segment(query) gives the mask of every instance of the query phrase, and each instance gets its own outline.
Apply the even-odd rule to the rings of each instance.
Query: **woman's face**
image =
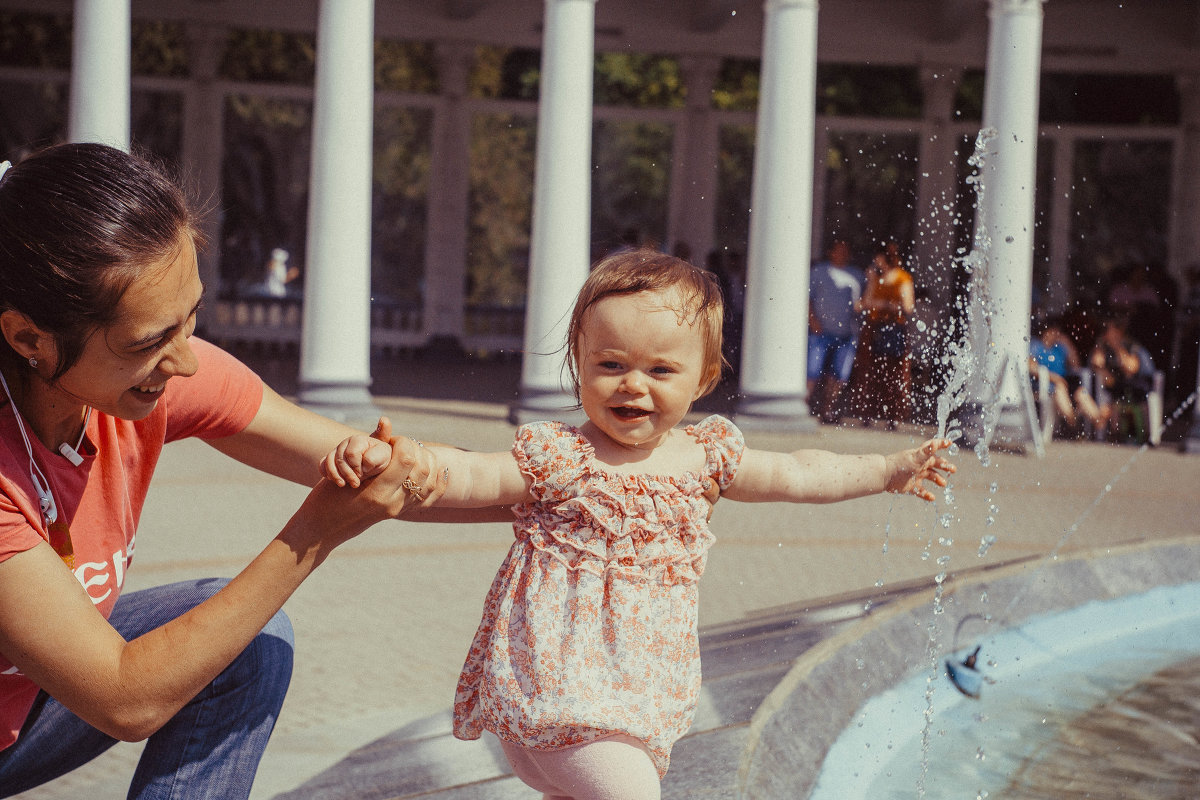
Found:
[[[92,333],[86,342],[81,357],[53,386],[54,390],[105,413],[127,420],[142,419],[152,412],[169,378],[190,376],[197,370],[197,360],[187,341],[194,331],[203,289],[198,272],[195,248],[190,236],[185,236],[175,254],[148,269],[132,283],[119,302],[115,322]]]

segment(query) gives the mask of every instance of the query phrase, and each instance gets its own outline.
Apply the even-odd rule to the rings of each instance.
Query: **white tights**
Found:
[[[647,751],[640,741],[626,735],[614,735],[603,739],[559,750],[535,750],[501,740],[503,750],[516,775],[533,789],[543,792],[543,800],[660,800],[660,787],[658,773]]]

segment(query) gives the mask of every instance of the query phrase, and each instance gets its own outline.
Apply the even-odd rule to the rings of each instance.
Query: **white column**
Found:
[[[998,387],[998,396],[989,397],[990,387],[981,386],[977,395],[986,405],[999,405],[995,438],[1022,443],[1035,437],[1029,422],[1022,381],[1027,381],[1031,303],[1040,56],[1043,11],[1042,0],[991,0],[983,120],[984,129],[996,132],[978,176],[984,187],[976,217],[975,252],[984,259],[975,271],[971,309],[972,340],[983,361],[977,377]]]
[[[741,385],[743,394],[738,407],[738,423],[752,426],[793,428],[814,426],[805,401],[808,291],[810,263],[817,37],[817,0],[766,0],[761,83],[753,179]]]
[[[318,23],[307,248],[301,350],[299,400],[325,413],[346,418],[370,409],[370,276],[373,91],[373,0],[321,0]]]
[[[72,62],[70,86],[68,137],[73,142],[100,142],[128,151],[130,143],[131,18],[130,0],[75,0]]]
[[[958,137],[951,123],[954,99],[961,77],[961,68],[944,65],[927,65],[920,68],[923,93],[923,121],[919,158],[917,188],[917,234],[914,251],[914,279],[917,285],[927,287],[931,293],[929,302],[939,309],[949,309],[952,301],[952,275],[956,240],[954,226],[958,186],[957,161]]]
[[[707,56],[690,56],[682,58],[682,70],[687,92],[686,121],[681,130],[676,131],[675,154],[672,179],[668,236],[664,249],[670,252],[676,241],[684,241],[691,249],[691,263],[704,266],[708,253],[713,249],[718,168],[718,137],[712,109],[712,92],[720,66],[720,59]]]
[[[192,22],[186,28],[191,78],[184,105],[184,124],[182,136],[183,161],[196,180],[197,190],[201,197],[219,198],[222,194],[223,128],[224,96],[218,84],[218,70],[227,31],[222,27]],[[219,203],[215,203],[204,221],[204,229],[211,245],[198,255],[200,278],[214,296],[220,291],[220,247],[218,242],[222,225],[222,209]],[[202,322],[213,312],[202,311]]]
[[[521,384],[518,400],[510,410],[510,420],[515,424],[535,419],[558,418],[576,402],[564,380],[563,349],[571,307],[589,269],[590,179],[595,0],[546,0],[528,285]]]
[[[468,76],[474,53],[473,47],[465,44],[441,42],[436,46],[442,102],[435,120],[431,152],[432,170],[430,178],[428,226],[425,249],[425,286],[424,309],[425,331],[433,346],[459,347],[463,336],[469,195],[470,119],[464,106]]]

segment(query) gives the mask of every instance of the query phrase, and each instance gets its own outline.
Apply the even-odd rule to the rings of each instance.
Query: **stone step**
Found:
[[[733,797],[738,760],[754,711],[784,676],[798,656],[832,633],[866,615],[861,598],[845,598],[813,608],[786,607],[765,611],[739,622],[707,628],[701,632],[700,643],[704,681],[692,730],[673,748],[672,768],[663,783],[663,800],[720,800]],[[527,800],[532,796],[528,787],[512,775],[497,740],[490,733],[473,743],[453,739],[449,711],[359,748],[337,764],[296,789],[276,796],[275,800],[401,800],[415,797],[436,800]]]

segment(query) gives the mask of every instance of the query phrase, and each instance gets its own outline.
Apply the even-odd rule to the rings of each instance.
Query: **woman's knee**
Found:
[[[283,611],[278,611],[216,681],[250,687],[266,698],[275,697],[277,705],[281,705],[290,683],[294,661],[294,633],[290,620]]]

